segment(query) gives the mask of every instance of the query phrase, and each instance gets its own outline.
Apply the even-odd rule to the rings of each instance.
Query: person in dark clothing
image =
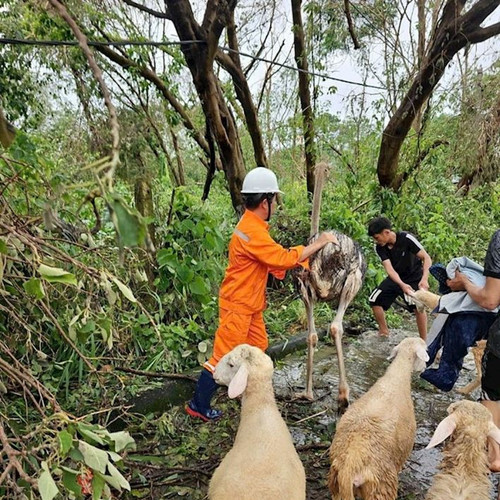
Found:
[[[392,304],[399,295],[406,299],[405,296],[420,288],[425,290],[429,288],[428,282],[429,270],[432,262],[430,257],[416,237],[405,231],[397,232],[393,231],[391,222],[386,217],[377,217],[368,224],[368,233],[376,243],[376,250],[388,275],[386,279],[371,292],[369,301],[379,328],[379,335],[388,337],[389,331],[385,317],[385,312]],[[419,336],[426,341],[427,329],[427,313],[417,311],[414,305],[409,305],[410,309],[415,312]]]
[[[456,271],[454,279],[447,281],[447,285],[454,291],[465,290],[476,303],[482,307],[492,310],[500,305],[500,229],[492,235],[486,255],[483,274],[487,278],[483,287],[476,285],[469,280],[465,274]],[[482,362],[481,403],[489,409],[493,416],[495,424],[500,428],[500,313],[489,330],[487,343]],[[489,462],[491,471],[500,472],[500,447],[493,439],[488,438]]]

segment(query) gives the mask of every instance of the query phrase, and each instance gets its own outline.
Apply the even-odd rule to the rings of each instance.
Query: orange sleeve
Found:
[[[267,231],[262,231],[257,235],[253,236],[249,242],[245,244],[245,249],[253,258],[266,265],[274,271],[287,270],[293,268],[298,265],[300,257],[305,246],[300,245],[286,249],[271,238]]]
[[[269,273],[273,275],[276,279],[282,280],[285,278],[286,274],[286,270],[282,270],[272,269],[273,270],[269,270]]]

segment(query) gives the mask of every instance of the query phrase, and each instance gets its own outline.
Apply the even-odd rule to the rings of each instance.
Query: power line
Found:
[[[380,90],[386,90],[384,87],[332,77],[332,76],[304,70],[293,66],[239,51],[226,47],[219,46],[220,50],[236,54],[273,65],[299,72],[305,73],[312,76],[325,79],[353,85]],[[158,47],[176,45],[204,44],[206,42],[202,40],[182,41],[136,41],[132,40],[110,41],[92,41],[88,40],[87,44],[94,47],[105,46],[117,47],[126,46],[147,46]],[[0,38],[0,44],[7,45],[46,46],[78,46],[79,42],[68,40],[61,41],[55,40],[40,40],[9,38]]]

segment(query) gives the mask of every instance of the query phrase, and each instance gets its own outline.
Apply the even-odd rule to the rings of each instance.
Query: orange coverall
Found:
[[[274,241],[269,234],[269,224],[247,209],[236,227],[229,244],[229,263],[219,293],[219,326],[216,332],[212,357],[203,366],[212,373],[220,358],[238,345],[247,343],[263,350],[269,345],[263,317],[263,311],[266,307],[265,290],[269,271],[279,279],[284,279],[286,270],[297,266],[304,247],[301,245],[286,249]],[[308,264],[302,261],[301,265]]]

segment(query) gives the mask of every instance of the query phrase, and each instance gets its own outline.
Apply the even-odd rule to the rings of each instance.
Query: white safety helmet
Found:
[[[257,167],[252,170],[245,176],[241,192],[243,194],[273,193],[283,193],[279,189],[276,175],[270,169],[263,167]]]

